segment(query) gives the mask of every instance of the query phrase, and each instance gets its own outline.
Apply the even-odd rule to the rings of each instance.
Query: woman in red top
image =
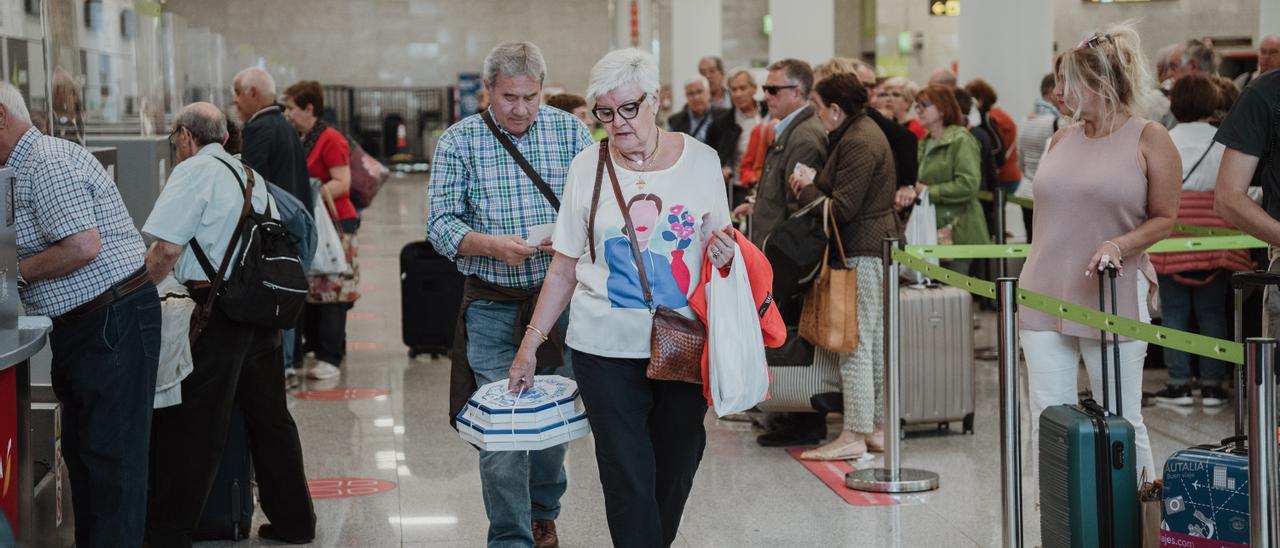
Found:
[[[307,373],[310,378],[321,380],[339,376],[338,366],[344,357],[346,345],[346,314],[359,296],[355,236],[359,223],[356,210],[349,197],[351,177],[349,144],[342,133],[328,126],[319,116],[323,111],[323,91],[318,81],[308,80],[291,85],[284,93],[285,117],[300,134],[307,157],[308,172],[312,179],[321,181],[320,196],[341,236],[349,267],[345,273],[313,276],[304,318],[305,349],[315,352],[316,363]]]

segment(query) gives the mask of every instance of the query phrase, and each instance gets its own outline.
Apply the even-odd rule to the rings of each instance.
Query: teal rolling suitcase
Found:
[[[1113,334],[1111,343],[1117,404],[1115,414],[1104,408],[1108,395],[1106,333],[1102,333],[1102,352],[1103,404],[1088,399],[1075,405],[1060,405],[1046,408],[1040,417],[1039,450],[1042,545],[1046,548],[1124,548],[1140,546],[1137,483],[1134,465],[1134,429],[1121,415],[1118,336]],[[1116,306],[1115,271],[1110,269],[1112,310]],[[1099,275],[1099,293],[1100,309],[1105,310],[1103,291],[1104,277]]]

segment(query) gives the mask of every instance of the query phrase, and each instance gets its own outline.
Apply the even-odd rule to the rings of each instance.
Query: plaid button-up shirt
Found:
[[[503,287],[532,288],[541,284],[551,260],[549,254],[537,253],[515,268],[493,257],[458,256],[462,239],[471,232],[493,235],[514,235],[527,239],[529,227],[556,222],[556,211],[491,133],[480,115],[473,115],[450,127],[437,142],[427,191],[429,205],[428,238],[439,252],[455,261],[460,272]],[[519,138],[506,134],[558,197],[562,194],[571,160],[581,151],[594,142],[587,128],[571,114],[543,105],[526,134]]]
[[[44,135],[32,127],[17,142],[7,162],[15,173],[14,212],[18,260],[23,260],[45,250],[64,238],[94,228],[98,230],[101,246],[99,253],[89,264],[65,276],[32,282],[20,293],[27,314],[57,317],[89,301],[143,267],[145,250],[144,243],[123,202],[116,185],[96,158],[84,148],[69,141]]]

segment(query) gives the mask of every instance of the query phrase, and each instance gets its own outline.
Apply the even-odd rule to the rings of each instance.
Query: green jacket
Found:
[[[928,135],[918,145],[919,181],[927,185],[930,200],[935,205],[937,224],[939,228],[953,223],[953,239],[955,244],[989,244],[990,239],[983,211],[976,197],[981,185],[980,147],[976,139],[962,126],[947,126],[940,140]]]

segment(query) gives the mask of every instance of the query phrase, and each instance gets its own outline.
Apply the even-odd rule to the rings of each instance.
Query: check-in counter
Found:
[[[87,135],[86,142],[91,150],[101,147],[114,148],[115,171],[114,178],[126,207],[139,230],[146,221],[173,166],[173,152],[166,136],[110,135]]]

